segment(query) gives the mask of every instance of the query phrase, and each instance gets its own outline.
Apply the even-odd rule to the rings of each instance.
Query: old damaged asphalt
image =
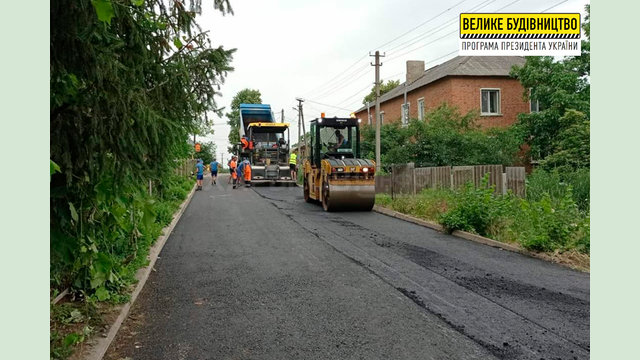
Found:
[[[589,275],[536,259],[463,240],[374,212],[324,213],[319,205],[304,203],[300,187],[258,187],[233,190],[222,177],[216,186],[207,185],[195,195],[165,246],[145,287],[106,355],[106,359],[536,359],[589,359]]]

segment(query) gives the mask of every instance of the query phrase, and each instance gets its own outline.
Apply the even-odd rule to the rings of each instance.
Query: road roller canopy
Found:
[[[337,159],[356,158],[360,157],[360,148],[359,119],[353,118],[318,118],[311,121],[310,132],[310,156],[311,160],[315,165],[319,166],[321,159]]]

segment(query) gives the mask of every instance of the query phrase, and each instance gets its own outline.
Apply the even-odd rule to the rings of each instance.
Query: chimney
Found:
[[[422,76],[425,70],[425,65],[424,61],[412,61],[410,60],[406,62],[407,73],[406,71],[406,84],[408,85],[417,79]]]

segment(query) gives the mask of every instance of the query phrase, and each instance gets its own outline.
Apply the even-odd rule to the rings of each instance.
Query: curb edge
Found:
[[[475,234],[464,231],[456,230],[450,234],[456,237],[489,246],[531,257],[552,263],[575,270],[582,272],[590,273],[590,271],[559,262],[555,261],[551,258],[540,254],[528,251],[525,249]],[[435,230],[444,233],[444,228],[439,224],[429,221],[421,219],[386,208],[374,204],[373,211],[392,217],[396,218]]]
[[[138,270],[135,277],[138,281],[129,301],[123,305],[118,316],[112,325],[111,324],[106,338],[98,338],[96,344],[92,345],[91,349],[84,358],[88,360],[100,360],[103,358],[118,332],[122,324],[128,315],[131,308],[146,283],[149,276],[162,249],[167,241],[191,200],[195,192],[196,185],[195,183],[187,197],[180,206],[169,225],[162,229],[162,233],[156,241],[149,251],[149,265]]]

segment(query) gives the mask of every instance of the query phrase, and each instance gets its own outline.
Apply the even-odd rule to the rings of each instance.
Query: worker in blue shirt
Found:
[[[236,168],[236,174],[238,185],[239,187],[241,182],[243,177],[243,173],[244,169],[243,168],[243,163],[240,163]]]
[[[212,180],[212,185],[215,185],[216,183],[218,171],[218,167],[219,163],[215,160],[217,159],[213,159],[213,160],[210,164],[210,168]]]
[[[196,165],[195,165],[197,172],[196,176],[197,178],[197,190],[202,190],[202,184],[204,169],[204,165],[202,160],[198,158]]]

